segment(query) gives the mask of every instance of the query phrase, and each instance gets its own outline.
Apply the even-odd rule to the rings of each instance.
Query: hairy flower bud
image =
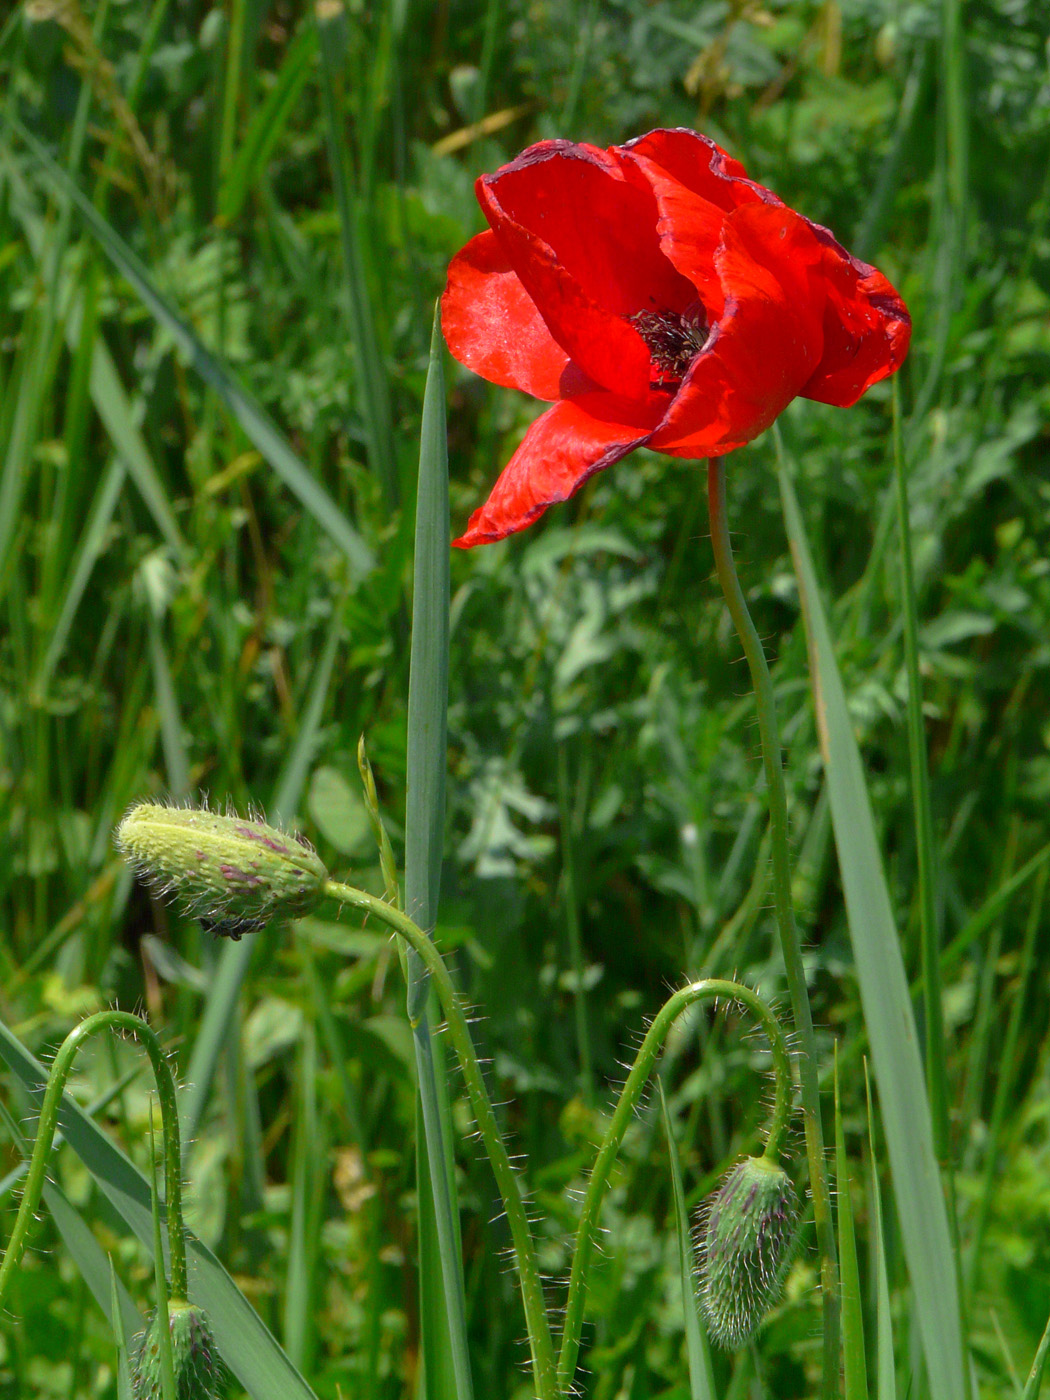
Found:
[[[697,1231],[700,1254],[700,1299],[712,1340],[727,1348],[737,1349],[750,1337],[778,1297],[795,1234],[797,1203],[793,1185],[785,1172],[769,1159],[750,1157],[734,1166],[704,1208]]]
[[[210,1326],[202,1309],[185,1301],[171,1300],[168,1306],[176,1400],[217,1400],[221,1393],[224,1369],[216,1350]],[[155,1312],[141,1337],[132,1368],[132,1393],[136,1400],[163,1400],[160,1354],[160,1316]]]
[[[298,918],[312,911],[320,901],[328,872],[310,844],[256,819],[142,802],[129,811],[115,833],[116,845],[135,870],[156,892],[176,899],[189,914],[200,918],[213,932],[236,939],[279,916]]]

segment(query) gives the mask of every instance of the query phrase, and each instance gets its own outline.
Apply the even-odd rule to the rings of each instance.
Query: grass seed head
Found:
[[[168,1308],[176,1400],[217,1400],[222,1393],[224,1368],[216,1350],[210,1326],[202,1309],[185,1301],[171,1300]],[[132,1389],[134,1400],[163,1400],[160,1355],[160,1316],[155,1312],[141,1338],[132,1366]]]
[[[700,1265],[700,1300],[711,1338],[720,1345],[735,1350],[750,1338],[778,1297],[794,1240],[797,1218],[797,1200],[790,1178],[777,1164],[765,1158],[749,1157],[734,1166],[705,1206],[699,1225]]]
[[[328,873],[316,852],[305,842],[257,819],[143,802],[129,811],[115,832],[115,842],[124,857],[156,892],[174,899],[188,914],[199,918],[214,932],[236,939],[280,916],[295,918],[310,913],[320,902]]]

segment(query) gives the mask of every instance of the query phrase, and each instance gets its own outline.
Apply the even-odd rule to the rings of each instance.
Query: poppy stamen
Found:
[[[702,350],[708,338],[709,328],[702,307],[695,303],[682,313],[667,311],[639,311],[628,318],[643,339],[650,352],[654,373],[654,387],[663,387],[681,382],[693,361]]]

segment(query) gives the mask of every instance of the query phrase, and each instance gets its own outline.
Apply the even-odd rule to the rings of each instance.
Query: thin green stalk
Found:
[[[21,1259],[45,1182],[48,1162],[57,1127],[64,1089],[76,1055],[85,1040],[99,1031],[112,1029],[133,1034],[146,1049],[153,1068],[161,1111],[165,1158],[165,1180],[170,1260],[171,1298],[187,1300],[187,1269],[181,1191],[179,1128],[174,1081],[158,1038],[145,1021],[127,1012],[108,1010],[89,1016],[69,1033],[56,1055],[49,1073],[23,1196],[0,1270],[0,1308],[4,1302],[11,1279]]]
[[[944,1026],[940,971],[940,941],[936,910],[934,844],[926,741],[922,710],[922,694],[918,650],[918,625],[907,484],[905,480],[898,383],[893,379],[893,452],[901,562],[905,658],[908,681],[907,725],[918,864],[920,925],[926,1050],[925,1067],[937,1155],[946,1177],[951,1175],[948,1106],[944,1058]],[[953,1210],[951,1228],[956,1229]]]
[[[153,1111],[153,1106],[151,1101],[149,1143],[150,1151],[151,1214],[153,1231],[154,1272],[157,1295],[156,1311],[153,1325],[157,1327],[157,1339],[159,1354],[161,1389],[161,1400],[176,1400],[176,1389],[169,1309],[169,1295],[164,1270],[159,1194],[157,1181]]]
[[[720,979],[707,979],[684,986],[665,1003],[650,1025],[619,1098],[595,1162],[581,1210],[571,1268],[561,1348],[558,1360],[558,1394],[570,1393],[577,1362],[583,1318],[586,1277],[598,1224],[601,1206],[609,1184],[610,1173],[628,1127],[672,1025],[685,1010],[698,1001],[725,998],[742,1004],[760,1021],[772,1048],[775,1084],[774,1110],[763,1155],[768,1160],[777,1161],[782,1137],[790,1117],[792,1089],[790,1061],[784,1036],[776,1017],[758,995],[742,984]]]
[[[712,541],[717,575],[732,619],[745,653],[754,689],[769,802],[775,912],[790,993],[799,1053],[799,1074],[816,1233],[821,1259],[821,1280],[823,1303],[823,1396],[828,1400],[838,1392],[839,1332],[839,1292],[837,1257],[825,1160],[815,1040],[807,986],[792,902],[787,806],[773,685],[760,639],[752,621],[736,573],[727,521],[724,458],[712,458],[708,465],[708,495]]]
[[[538,1400],[557,1400],[553,1344],[531,1233],[516,1173],[510,1162],[483,1077],[466,1020],[442,956],[426,934],[405,914],[373,896],[331,879],[325,886],[326,894],[346,905],[374,915],[406,941],[424,965],[445,1016],[451,1040],[460,1064],[475,1119],[493,1168],[510,1229],[523,1299]]]

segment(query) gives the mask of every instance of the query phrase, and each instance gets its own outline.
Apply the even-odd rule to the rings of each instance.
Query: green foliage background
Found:
[[[1050,399],[1050,18],[1038,0],[918,3],[535,0],[290,4],[39,0],[8,15],[0,48],[0,1014],[40,1055],[89,1009],[144,1004],[187,1076],[213,982],[216,945],[131,883],[109,840],[128,803],[151,793],[259,804],[297,821],[335,871],[380,894],[383,885],[358,788],[356,746],[364,731],[395,843],[403,826],[411,548],[420,415],[433,303],[450,255],[481,226],[471,182],[541,136],[614,143],[661,124],[706,130],[784,198],[888,273],[912,309],[916,339],[900,378],[916,552],[947,1018],[946,1051],[970,1327],[982,1397],[1015,1394],[1050,1311],[1050,1142],[1043,861],[1050,780],[1050,482],[1046,428]],[[453,556],[446,870],[438,935],[481,1018],[474,1028],[540,1213],[544,1270],[563,1275],[575,1198],[623,1058],[668,990],[688,975],[739,975],[774,996],[784,994],[771,917],[756,732],[746,678],[712,575],[700,466],[638,452],[510,543]],[[199,1121],[187,1164],[193,1226],[217,1251],[321,1397],[412,1395],[419,1352],[414,1179],[414,1067],[397,960],[381,932],[312,920],[294,945],[282,928],[258,934],[215,1076],[190,1092]],[[797,401],[782,419],[871,784],[910,976],[920,965],[888,403],[885,384],[849,413]],[[808,686],[805,647],[768,439],[730,460],[730,508],[743,583],[776,670],[798,867],[796,889],[821,1048],[838,1044],[864,1279],[868,1160],[862,1026]],[[608,1228],[584,1355],[595,1400],[687,1396],[671,1183],[657,1104],[636,1122],[603,1220]],[[0,1395],[115,1396],[111,1334],[46,1226],[0,1332]],[[758,1049],[723,1015],[677,1041],[663,1071],[692,1206],[756,1139],[765,1110]],[[476,1393],[524,1396],[522,1326],[489,1175],[458,1097],[453,1110]],[[35,134],[142,261],[155,287],[271,418],[327,499],[309,501],[276,472],[49,180],[15,123]],[[537,407],[448,363],[453,527],[481,500]],[[812,1395],[820,1345],[811,1248],[801,1250],[758,1356],[718,1359],[720,1394]],[[152,1279],[71,1156],[54,1169],[145,1308]],[[101,1113],[143,1163],[146,1089],[132,1076]],[[84,1061],[84,1101],[97,1100],[139,1062],[119,1045]],[[897,1315],[899,1394],[922,1395],[923,1379],[905,1307]],[[892,1207],[885,1210],[891,1274],[900,1264]],[[345,543],[358,535],[374,563],[355,568]]]

